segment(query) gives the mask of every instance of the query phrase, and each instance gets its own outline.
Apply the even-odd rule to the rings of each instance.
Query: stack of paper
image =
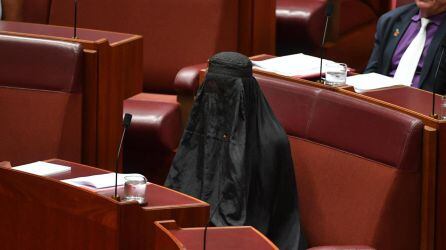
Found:
[[[303,78],[308,77],[316,77],[320,75],[320,58],[307,55],[301,53],[297,54],[279,57],[274,58],[261,61],[252,61],[253,65],[258,69],[276,73],[281,75],[288,76],[294,76]],[[335,62],[327,60],[323,60],[323,67],[328,64],[334,64]],[[324,72],[324,69],[321,71]]]
[[[98,189],[112,187],[115,185],[115,173],[108,173],[106,174],[102,174],[76,178],[63,180],[61,181],[75,186],[77,186],[88,187]],[[129,176],[140,175],[138,174],[118,174],[118,178],[117,182],[118,186],[124,185],[125,181],[124,177]]]
[[[362,93],[367,91],[396,86],[401,85],[405,85],[400,82],[396,81],[394,78],[379,74],[375,73],[369,73],[367,74],[360,74],[353,76],[347,77],[346,84],[354,87],[356,93]]]
[[[65,166],[40,161],[32,163],[15,167],[12,168],[16,170],[33,174],[41,176],[48,176],[52,175],[59,174],[71,171],[71,168],[66,166]]]

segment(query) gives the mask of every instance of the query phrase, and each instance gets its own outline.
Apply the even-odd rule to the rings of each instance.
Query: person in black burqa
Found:
[[[298,210],[298,203],[293,166],[288,139],[283,129],[275,117],[256,80],[252,75],[252,63],[246,56],[233,52],[222,52],[209,59],[209,69],[205,80],[199,90],[178,150],[165,183],[166,186],[208,202],[215,213],[210,220],[216,226],[233,226],[248,225],[253,226],[267,236],[281,249],[306,249],[306,242],[302,235]]]

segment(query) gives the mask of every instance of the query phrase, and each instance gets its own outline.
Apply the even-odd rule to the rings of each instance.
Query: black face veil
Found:
[[[166,186],[208,202],[211,206],[211,210],[217,209],[211,223],[217,226],[238,225],[251,225],[263,233],[282,249],[305,249],[306,245],[302,236],[299,220],[297,196],[293,166],[287,136],[272,112],[252,73],[252,63],[246,56],[232,52],[223,52],[212,57],[209,62],[209,69],[205,80],[199,90],[186,128],[166,181]]]

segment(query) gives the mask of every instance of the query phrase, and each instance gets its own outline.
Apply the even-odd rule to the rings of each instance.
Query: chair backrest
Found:
[[[420,177],[423,126],[420,120],[367,102],[326,90],[262,76],[256,76],[273,110],[289,136],[296,173],[303,227],[311,246],[330,245],[365,244],[380,249],[418,249],[420,240],[420,198],[421,194]]]
[[[2,119],[0,126],[0,159],[10,161],[14,164],[20,164],[55,157],[79,162],[81,157],[82,113],[82,96],[80,92],[82,83],[82,49],[80,44],[29,38],[0,35],[0,112]]]
[[[184,66],[201,63],[209,58],[214,53],[227,50],[236,51],[238,44],[238,1],[216,0],[194,0],[190,1],[176,0],[148,1],[144,0],[120,1],[88,0],[79,2],[78,22],[80,27],[123,32],[143,35],[144,41],[143,49],[144,71],[144,91],[149,92],[174,92],[173,84],[176,73]],[[72,25],[73,21],[72,10],[73,6],[72,1],[58,0],[53,0],[49,20],[50,24],[65,25]]]
[[[18,21],[38,23],[46,23],[48,22],[51,0],[3,0],[2,3],[3,11],[4,15],[3,16],[5,20],[12,21]]]
[[[403,5],[408,4],[414,3],[414,1],[412,0],[392,0],[391,3],[391,7],[392,9]]]

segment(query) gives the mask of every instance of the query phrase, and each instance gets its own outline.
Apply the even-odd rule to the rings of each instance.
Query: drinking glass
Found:
[[[136,201],[140,204],[145,204],[146,202],[145,196],[146,194],[146,188],[147,180],[144,176],[140,175],[132,175],[124,177],[125,181],[124,188],[124,201]]]
[[[329,63],[325,65],[325,84],[333,86],[338,86],[343,85],[346,83],[347,71],[347,65],[343,63]]]

